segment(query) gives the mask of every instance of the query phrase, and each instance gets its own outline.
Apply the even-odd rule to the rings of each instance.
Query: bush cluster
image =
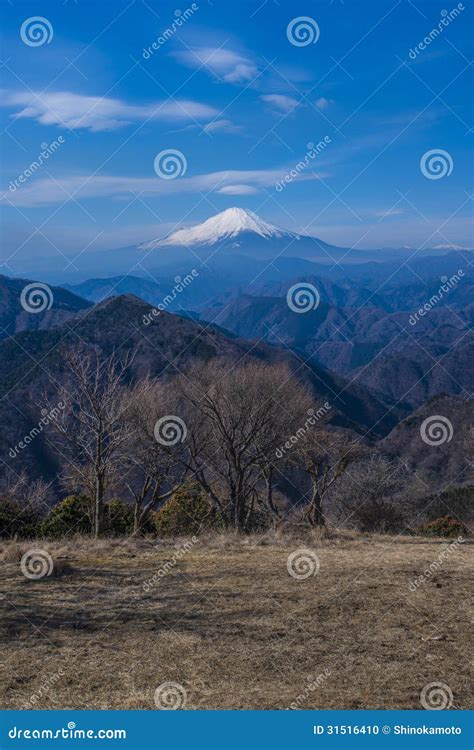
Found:
[[[422,535],[431,536],[440,536],[452,538],[456,538],[467,534],[467,528],[463,523],[449,516],[444,516],[424,524],[418,528],[417,532]]]
[[[197,487],[190,487],[177,491],[161,509],[153,515],[154,524],[156,532],[159,536],[183,536],[196,534],[209,529],[217,527],[219,522],[215,513],[206,497],[201,493]]]
[[[31,538],[37,536],[41,519],[35,510],[29,506],[22,506],[18,503],[8,499],[0,498],[0,538],[5,539],[11,539],[15,538],[22,539]]]

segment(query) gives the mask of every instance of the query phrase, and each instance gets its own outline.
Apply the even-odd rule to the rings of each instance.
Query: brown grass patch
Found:
[[[362,535],[353,533],[306,536],[299,532],[290,537],[258,536],[241,539],[224,535],[202,538],[181,555],[174,541],[106,541],[76,540],[47,547],[53,559],[63,558],[74,567],[74,575],[34,582],[18,576],[18,564],[3,562],[0,645],[3,667],[0,703],[2,708],[24,707],[34,694],[36,708],[89,708],[154,709],[154,690],[163,682],[174,681],[186,688],[188,708],[287,708],[293,704],[303,708],[420,708],[420,692],[427,683],[441,681],[451,686],[455,708],[471,706],[468,645],[470,637],[469,603],[473,548],[463,543],[413,592],[408,585],[437,559],[449,541]],[[315,551],[320,561],[319,574],[297,581],[287,572],[287,558],[300,546]]]

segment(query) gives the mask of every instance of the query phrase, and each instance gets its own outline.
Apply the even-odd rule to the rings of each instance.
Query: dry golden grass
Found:
[[[412,593],[408,584],[436,560],[449,541],[360,535],[348,533],[308,537],[201,537],[184,555],[177,554],[176,542],[76,540],[59,544],[38,541],[28,546],[46,549],[55,560],[66,560],[72,567],[67,576],[29,580],[20,573],[17,551],[4,544],[0,593],[2,666],[0,693],[0,707],[154,709],[154,689],[170,680],[181,684],[187,692],[187,708],[337,708],[420,708],[420,691],[428,682],[447,682],[454,695],[454,707],[469,708],[469,583],[472,578],[472,548],[467,542],[446,556],[439,569]],[[287,556],[301,546],[315,550],[321,563],[319,573],[304,580],[294,580],[287,571]],[[143,586],[168,562],[166,572],[146,591]]]

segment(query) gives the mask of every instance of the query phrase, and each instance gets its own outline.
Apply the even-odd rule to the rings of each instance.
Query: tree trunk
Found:
[[[104,492],[103,479],[99,475],[96,479],[95,492],[95,502],[94,525],[94,534],[96,538],[99,537],[103,529],[103,518]]]
[[[311,526],[321,527],[325,526],[325,519],[322,507],[323,503],[321,494],[317,488],[313,487],[310,511],[309,515],[309,519]]]
[[[132,537],[138,536],[141,528],[142,522],[142,514],[140,513],[140,509],[137,502],[134,507],[133,524],[133,528]]]

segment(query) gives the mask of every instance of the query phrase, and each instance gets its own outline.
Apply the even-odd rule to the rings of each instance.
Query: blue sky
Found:
[[[470,223],[472,186],[472,2],[440,4],[434,0],[291,2],[181,2],[181,25],[175,3],[134,0],[43,0],[39,2],[8,0],[2,6],[3,43],[1,77],[3,262],[13,257],[72,254],[135,244],[202,220],[233,205],[251,208],[267,220],[336,244],[361,247],[398,246],[473,245]],[[155,155],[169,149],[180,151],[186,162],[185,174],[165,181],[154,170]],[[420,168],[420,158],[434,149],[448,153],[450,174],[438,179],[427,178]],[[33,46],[21,39],[21,24],[36,15],[46,19],[44,43]],[[329,143],[279,192],[274,186],[308,153],[308,143],[317,143],[327,137]],[[298,47],[289,38],[288,23],[306,16],[315,41]],[[50,157],[19,184],[18,179],[47,145],[59,140],[63,139]],[[440,20],[457,7],[457,14],[440,28]],[[435,29],[441,28],[421,50],[418,46]]]

